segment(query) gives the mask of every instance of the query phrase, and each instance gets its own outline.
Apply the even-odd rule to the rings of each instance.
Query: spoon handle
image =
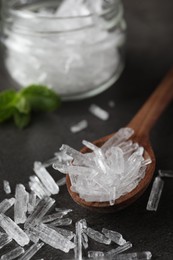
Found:
[[[156,121],[164,110],[166,108],[173,98],[173,69],[171,69],[156,89],[148,99],[137,113],[133,118],[128,125],[130,127],[134,129],[137,136],[148,136],[149,133],[151,129],[154,125]]]

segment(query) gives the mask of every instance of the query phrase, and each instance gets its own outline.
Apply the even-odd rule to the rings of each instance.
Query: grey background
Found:
[[[33,116],[32,124],[23,131],[16,129],[14,125],[10,122],[0,126],[0,190],[1,200],[6,197],[3,190],[2,184],[2,180],[6,179],[10,181],[13,193],[16,184],[20,182],[26,184],[32,172],[33,161],[37,160],[44,161],[52,156],[54,152],[58,150],[62,143],[66,143],[77,149],[81,149],[81,141],[84,139],[91,141],[115,131],[121,127],[126,125],[157,85],[168,69],[172,66],[173,56],[173,0],[167,0],[163,1],[159,0],[146,1],[138,0],[124,0],[125,14],[128,27],[128,36],[126,62],[126,67],[121,77],[116,84],[106,91],[96,97],[83,101],[63,103],[61,109],[56,112],[49,114],[41,114]],[[143,196],[135,203],[129,207],[117,213],[104,215],[93,213],[76,205],[72,200],[68,194],[65,187],[62,188],[57,198],[57,206],[71,208],[75,210],[71,215],[74,221],[78,220],[81,218],[86,218],[90,226],[98,230],[104,227],[119,231],[123,234],[125,238],[133,243],[134,247],[128,252],[150,250],[153,254],[153,259],[169,260],[173,259],[173,180],[166,180],[163,193],[158,210],[157,212],[146,212],[146,206],[151,186],[147,190]],[[171,104],[156,124],[151,133],[151,142],[156,155],[157,165],[157,169],[173,169],[173,104]],[[66,257],[62,252],[55,250],[46,245],[33,259],[44,258],[45,260],[58,259],[64,259],[72,257],[72,253]],[[96,103],[105,109],[110,112],[110,118],[106,123],[89,114],[88,107],[90,103]],[[69,127],[82,119],[87,119],[89,123],[89,127],[84,131],[74,135],[70,132]],[[2,65],[2,57],[1,55],[0,82],[0,89],[11,87],[11,81],[7,77]],[[114,247],[103,246],[90,241],[90,249],[101,250],[107,250]],[[0,251],[0,256],[16,244],[12,243]],[[108,100],[115,100],[115,108],[112,109],[108,107]],[[58,179],[63,176],[53,172],[55,178]],[[11,217],[14,212],[8,212]]]

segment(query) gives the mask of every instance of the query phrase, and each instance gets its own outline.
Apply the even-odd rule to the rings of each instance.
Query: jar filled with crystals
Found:
[[[123,59],[124,55],[125,33],[126,27],[123,15],[123,9],[121,0],[47,0],[43,1],[35,0],[2,0],[2,34],[1,41],[5,47],[4,58],[5,66],[9,74],[19,87],[25,87],[32,84],[38,84],[45,85],[53,89],[61,95],[62,99],[69,100],[81,99],[95,95],[106,89],[116,81],[121,73],[124,65]]]

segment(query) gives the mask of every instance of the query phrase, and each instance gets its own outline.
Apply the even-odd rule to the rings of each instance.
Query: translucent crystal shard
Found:
[[[66,177],[64,177],[60,179],[56,182],[59,187],[65,185],[66,183]]]
[[[36,195],[40,198],[42,198],[46,196],[51,196],[51,194],[41,182],[38,177],[34,175],[35,176],[30,176],[30,180],[29,185],[31,190],[36,193]]]
[[[33,232],[28,228],[29,229],[25,229],[25,233],[26,233],[30,240],[31,241],[34,243],[38,243],[39,242],[39,238],[36,233]]]
[[[31,214],[33,211],[36,205],[36,193],[35,193],[31,191],[31,193],[29,195],[28,209],[28,213]]]
[[[44,242],[57,249],[59,249],[67,253],[69,250],[74,248],[75,246],[76,245],[56,231],[49,227],[44,224],[40,224],[40,225],[33,227],[30,228],[32,232],[33,232]]]
[[[173,178],[173,171],[171,170],[159,170],[158,172],[160,177],[164,177]]]
[[[88,237],[83,231],[82,236],[82,244],[85,249],[89,248],[88,247]]]
[[[65,218],[63,219],[56,219],[55,221],[51,222],[51,225],[56,226],[66,226],[71,225],[72,221],[73,220],[69,218]]]
[[[26,193],[25,187],[21,184],[17,184],[19,185],[16,185],[15,195],[15,199],[14,210],[14,220],[17,224],[22,223],[24,223],[26,220],[26,213],[28,209],[28,207],[29,195],[27,191]]]
[[[131,248],[132,246],[132,245],[129,241],[127,242],[121,246],[118,247],[107,252],[106,252],[105,256],[109,258],[109,257],[113,257],[112,258],[117,255],[124,252],[125,251]]]
[[[49,197],[46,197],[42,199],[35,208],[33,212],[27,219],[24,225],[25,229],[26,228],[32,225],[36,225],[41,222],[42,219],[49,210],[53,205],[55,202],[55,200]]]
[[[89,110],[91,113],[97,117],[102,120],[108,120],[109,116],[109,113],[100,107],[94,104],[92,104],[91,106],[90,104]]]
[[[122,235],[118,232],[110,230],[104,228],[103,227],[102,232],[107,238],[112,239],[110,240],[121,246],[122,245],[123,245],[127,242],[125,241],[127,240],[123,239]]]
[[[4,213],[10,208],[14,205],[15,201],[15,198],[10,198],[12,199],[4,199],[0,204],[0,213]]]
[[[43,223],[46,223],[54,221],[54,220],[63,218],[63,216],[64,216],[69,213],[66,211],[59,211],[59,212],[49,215],[44,216],[42,220]]]
[[[88,251],[88,258],[95,258],[99,259],[100,257],[104,257],[104,252],[98,251]]]
[[[11,188],[9,182],[10,181],[4,180],[3,182],[4,190],[6,194],[10,194],[11,192]]]
[[[59,208],[55,208],[55,212],[56,210],[59,214],[60,213],[64,215],[66,215],[74,210],[71,209],[67,209]]]
[[[75,239],[76,245],[76,246],[74,250],[75,255],[75,259],[80,260],[82,260],[82,238],[83,226],[81,222],[79,220],[78,223],[77,221],[75,225],[76,233]]]
[[[0,249],[4,247],[5,245],[9,244],[12,240],[12,238],[5,233],[2,233],[0,236]]]
[[[34,170],[36,174],[47,189],[51,194],[58,194],[59,192],[59,188],[58,186],[54,180],[45,168],[40,162],[35,162],[34,165]]]
[[[17,260],[30,260],[41,248],[44,244],[45,243],[38,243],[34,244],[26,251],[24,255],[23,255]]]
[[[157,210],[160,199],[162,192],[164,184],[164,182],[159,176],[157,177],[156,177],[153,183],[151,191],[147,205],[147,210],[151,211],[155,211]]]
[[[1,256],[1,260],[12,260],[18,257],[25,252],[24,248],[23,248],[19,246],[20,247],[16,247],[16,248]]]
[[[102,149],[104,151],[105,151],[112,146],[116,146],[120,144],[121,142],[125,141],[131,137],[134,133],[134,130],[130,128],[122,128],[117,132],[107,141],[103,144]]]
[[[92,239],[100,243],[107,244],[108,246],[111,242],[111,240],[104,235],[97,231],[91,228],[87,228],[86,231],[85,231],[88,236]]]
[[[113,259],[116,260],[149,260],[153,257],[152,256],[151,252],[147,251],[143,251],[145,252],[137,252],[125,254],[116,255]]]
[[[88,124],[87,120],[83,120],[74,125],[70,127],[70,131],[73,133],[76,133],[81,131],[85,129],[86,127],[87,129]]]
[[[53,229],[60,234],[69,240],[71,240],[75,235],[72,231],[65,229],[60,228],[58,227],[54,227],[50,225],[50,227],[48,224],[49,227]]]
[[[12,238],[21,246],[23,246],[29,243],[29,239],[25,232],[11,219],[3,214],[2,212],[0,215],[0,225],[8,235]]]

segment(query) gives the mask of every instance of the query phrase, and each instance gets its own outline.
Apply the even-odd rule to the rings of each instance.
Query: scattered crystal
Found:
[[[4,213],[10,208],[14,205],[15,201],[15,198],[11,198],[9,199],[4,199],[0,204],[0,213]]]
[[[171,170],[159,170],[158,172],[160,177],[164,177],[173,178],[173,171]]]
[[[21,246],[23,246],[29,243],[29,239],[25,232],[11,219],[2,213],[0,215],[0,225],[8,235],[12,238]]]
[[[64,177],[60,179],[56,182],[59,187],[65,185],[66,183],[66,177]]]
[[[108,246],[111,242],[111,239],[108,238],[104,235],[97,231],[93,229],[88,227],[85,232],[86,232],[87,235],[92,239],[100,243],[107,244]]]
[[[88,122],[85,120],[83,120],[81,121],[75,125],[74,125],[70,127],[70,131],[73,133],[76,133],[81,131],[88,127]]]
[[[72,240],[70,239],[74,238],[75,234],[73,232],[66,229],[64,229],[57,227],[49,225],[48,226],[63,236],[69,240]]]
[[[11,192],[11,188],[9,182],[10,181],[4,180],[3,182],[4,190],[6,194],[10,194]]]
[[[31,193],[29,195],[28,209],[28,213],[31,214],[33,211],[36,205],[36,193],[35,193],[31,191]]]
[[[66,211],[59,211],[59,212],[49,215],[44,216],[42,220],[43,223],[46,223],[51,222],[57,219],[60,219],[65,215],[69,213]]]
[[[20,247],[17,247],[14,249],[10,251],[4,255],[1,256],[1,260],[12,260],[18,257],[25,252],[24,248],[23,248],[19,246]]]
[[[39,224],[42,220],[42,219],[49,210],[53,205],[55,202],[55,200],[49,197],[46,197],[44,198],[39,202],[37,206],[34,210],[32,214],[28,217],[24,225],[25,228],[32,226],[30,225],[35,225]]]
[[[110,240],[121,246],[122,244],[123,246],[126,242],[125,238],[124,240],[121,234],[115,231],[109,230],[105,228],[104,229],[103,227],[102,232],[107,238],[112,239]]]
[[[69,250],[74,248],[75,246],[76,245],[69,240],[63,236],[62,235],[51,228],[50,228],[44,224],[40,224],[40,225],[33,227],[33,225],[30,229],[44,242],[57,249],[59,249],[67,253]]]
[[[75,225],[76,233],[75,239],[76,245],[76,246],[74,250],[75,255],[75,259],[80,260],[82,260],[82,238],[83,226],[81,222],[79,220],[78,223],[77,221]]]
[[[82,244],[85,249],[89,248],[88,247],[88,237],[83,231],[82,236]]]
[[[0,236],[0,249],[4,247],[5,245],[9,244],[12,240],[12,238],[5,233],[2,233]]]
[[[88,251],[88,258],[98,258],[99,260],[100,257],[104,257],[104,252],[98,251]]]
[[[90,104],[89,110],[91,113],[97,117],[102,120],[107,120],[109,117],[109,113],[98,106],[94,104],[92,104],[91,106]]]
[[[17,184],[19,185],[16,185],[15,195],[16,201],[15,199],[14,210],[14,221],[18,224],[20,223],[24,223],[26,220],[26,213],[28,209],[28,207],[29,195],[27,191],[26,193],[25,187],[21,184]]]
[[[44,244],[45,243],[36,243],[38,244],[34,244],[25,252],[24,256],[23,254],[22,257],[21,257],[17,260],[30,260],[41,248]]]
[[[147,205],[147,210],[152,211],[157,211],[158,206],[162,192],[164,184],[164,181],[158,176],[159,177],[155,177],[155,179],[153,183],[151,191]]]
[[[46,196],[51,196],[51,194],[41,182],[37,176],[34,175],[29,177],[30,179],[29,185],[31,190],[36,193],[36,195],[40,198],[42,198]]]
[[[114,108],[115,106],[115,102],[112,100],[111,99],[108,103],[109,107]]]
[[[153,257],[152,256],[151,252],[147,251],[143,251],[145,252],[138,252],[123,254],[116,255],[113,259],[116,260],[149,260]]]
[[[66,226],[71,225],[72,221],[73,220],[69,218],[65,218],[63,219],[56,219],[55,221],[51,222],[51,225],[56,226]]]
[[[70,209],[65,209],[59,208],[55,208],[55,212],[56,211],[62,214],[66,215],[74,210]]]
[[[39,242],[39,238],[36,233],[32,232],[30,229],[30,228],[26,229],[25,228],[25,232],[29,238],[33,243],[38,243]]]
[[[58,194],[59,192],[59,188],[58,186],[54,180],[45,168],[40,162],[35,162],[34,165],[34,170],[37,175],[43,184],[51,194]]]
[[[128,240],[126,243],[120,246],[118,246],[118,247],[107,252],[106,252],[105,256],[108,257],[113,257],[131,248],[132,246],[132,245]]]

